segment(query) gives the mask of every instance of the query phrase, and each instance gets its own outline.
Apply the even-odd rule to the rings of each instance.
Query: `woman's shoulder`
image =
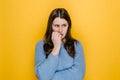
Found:
[[[81,44],[81,41],[79,40],[75,40],[74,43],[75,45],[80,44]]]
[[[40,45],[38,46],[42,45],[41,46],[44,44],[44,40],[38,40],[36,45]]]
[[[74,43],[75,47],[82,46],[82,44],[80,40],[76,40]]]

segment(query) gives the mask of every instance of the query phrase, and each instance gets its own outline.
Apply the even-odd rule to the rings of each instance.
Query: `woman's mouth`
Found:
[[[64,35],[62,34],[61,34],[62,36]]]
[[[63,36],[63,34],[60,35]]]
[[[65,34],[61,34],[61,38],[63,38],[63,35]]]

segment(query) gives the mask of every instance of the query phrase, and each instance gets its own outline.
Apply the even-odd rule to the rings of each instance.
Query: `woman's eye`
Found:
[[[63,24],[64,27],[66,27],[66,24]]]
[[[55,27],[59,27],[59,25],[55,25]]]

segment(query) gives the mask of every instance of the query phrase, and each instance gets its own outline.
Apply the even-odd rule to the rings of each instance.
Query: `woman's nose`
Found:
[[[61,34],[62,30],[62,27],[59,27],[59,31]]]

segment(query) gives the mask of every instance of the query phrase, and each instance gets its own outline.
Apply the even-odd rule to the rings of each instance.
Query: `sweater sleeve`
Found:
[[[83,51],[82,46],[79,41],[75,46],[75,53],[76,51],[73,65],[69,68],[61,71],[56,72],[52,80],[83,80],[85,72],[85,64]]]
[[[58,56],[54,56],[51,52],[47,59],[46,60],[46,56],[43,48],[43,41],[39,41],[41,42],[38,42],[36,46],[35,57],[35,72],[37,76],[40,80],[51,80],[53,76],[55,73],[58,63]]]

